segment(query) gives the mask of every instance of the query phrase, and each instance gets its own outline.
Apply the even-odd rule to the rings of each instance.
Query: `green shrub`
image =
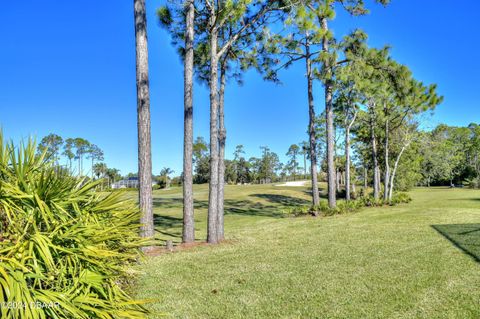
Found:
[[[399,193],[395,193],[392,197],[392,201],[391,199],[390,205],[394,205],[402,203],[408,203],[412,201],[412,199],[408,193],[402,192],[397,192]]]
[[[363,206],[370,207],[374,207],[381,206],[385,205],[383,198],[376,199],[372,196],[365,196],[359,199],[362,202]]]
[[[138,247],[141,243],[137,235],[139,215],[137,208],[132,202],[121,200],[122,193],[100,194],[93,191],[97,183],[75,178],[60,170],[40,156],[35,156],[36,146],[31,142],[16,148],[12,143],[5,143],[0,133],[0,286],[1,318],[144,318],[145,309],[124,292],[124,285],[128,279],[126,266],[139,257]]]
[[[285,209],[284,213],[287,215],[298,217],[296,216],[302,216],[311,215],[311,207],[309,206],[293,206],[295,207],[290,207],[286,209]]]
[[[473,189],[477,189],[480,188],[480,178],[478,177],[473,177],[475,178],[467,179],[465,182],[468,187]]]
[[[366,196],[358,199],[347,201],[342,200],[337,202],[337,206],[331,209],[326,201],[321,201],[319,205],[313,206],[300,206],[290,207],[285,211],[287,215],[296,216],[316,215],[329,216],[352,213],[357,211],[364,207],[373,207],[389,205],[392,206],[402,203],[408,203],[413,199],[406,193],[401,192],[394,195],[391,201],[385,201],[381,198],[375,200],[373,196]]]
[[[344,214],[353,212],[357,211],[364,206],[359,200],[353,200],[349,201],[339,201],[336,208],[329,208],[327,201],[321,201],[319,205],[311,206],[299,206],[291,207],[286,210],[286,214],[294,216],[319,215],[326,216],[330,216],[340,214]]]

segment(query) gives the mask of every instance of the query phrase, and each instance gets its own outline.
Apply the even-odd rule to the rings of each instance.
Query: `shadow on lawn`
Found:
[[[459,201],[471,201],[476,202],[480,201],[480,198],[474,197],[470,197],[472,198],[453,198],[448,200]]]
[[[300,198],[293,197],[284,195],[274,194],[252,194],[248,196],[264,199],[274,204],[280,205],[286,207],[296,206],[301,205],[306,205],[310,204],[310,201]]]
[[[182,208],[183,203],[183,199],[181,198],[154,198],[153,201],[153,206],[156,207],[167,209],[172,208]],[[194,208],[197,209],[201,209],[208,208],[208,202],[206,201],[201,201],[195,200],[194,203]]]
[[[238,200],[226,199],[224,202],[224,209],[225,215],[253,216],[275,218],[280,218],[284,216],[282,212],[282,206],[288,207],[288,206],[304,204],[309,202],[302,199],[280,195],[256,194],[249,196],[266,199],[273,204],[269,205],[255,201],[249,200]],[[165,215],[161,213],[161,209],[176,209],[181,214],[183,202],[183,198],[153,198],[153,206],[160,209],[160,212],[156,212],[154,216],[154,220],[156,231],[164,235],[176,238],[181,238],[182,234],[182,229],[183,219],[180,217],[176,217],[169,215]],[[201,209],[205,211],[208,209],[208,200],[194,200],[194,210]]]
[[[434,229],[446,238],[454,245],[461,250],[466,254],[473,258],[476,262],[480,263],[480,224],[447,224],[445,225],[431,225]]]
[[[283,216],[281,208],[275,205],[266,205],[258,202],[247,200],[225,200],[224,205],[225,209],[225,214],[228,215],[233,214],[247,216],[252,216],[269,217],[278,218]],[[253,194],[249,196],[254,196]]]
[[[156,213],[154,215],[154,220],[155,230],[161,234],[173,237],[180,238],[182,237],[182,231],[183,219],[171,216],[163,215]]]

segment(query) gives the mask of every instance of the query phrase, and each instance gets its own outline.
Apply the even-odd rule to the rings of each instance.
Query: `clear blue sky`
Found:
[[[135,66],[132,1],[96,0],[70,1],[46,0],[3,1],[0,5],[0,124],[6,137],[18,141],[29,136],[42,137],[52,131],[64,137],[83,137],[100,146],[105,151],[107,165],[121,169],[122,173],[136,171],[136,111]],[[361,27],[369,34],[371,46],[392,45],[394,57],[411,68],[417,78],[427,83],[438,83],[440,92],[446,99],[426,126],[431,127],[441,122],[453,125],[466,125],[473,121],[480,122],[480,106],[478,102],[480,65],[480,1],[393,0],[390,7],[372,6],[372,15],[361,18],[353,18],[340,13],[333,25],[337,36],[341,36],[356,27]],[[243,88],[231,82],[226,94],[227,157],[231,157],[235,145],[244,143],[248,156],[260,156],[260,145],[268,145],[283,158],[289,145],[304,140],[308,117],[303,64],[299,64],[283,73],[283,86],[263,82],[255,72],[247,73]],[[164,2],[147,0],[150,64],[153,158],[154,174],[165,166],[173,168],[177,174],[181,173],[183,120],[183,68],[170,43],[168,35],[159,28],[154,11]],[[208,138],[208,96],[205,87],[197,86],[195,92],[194,133]],[[317,112],[323,109],[321,86],[316,85],[315,92]]]

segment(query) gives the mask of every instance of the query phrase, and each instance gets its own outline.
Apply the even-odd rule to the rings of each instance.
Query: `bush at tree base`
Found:
[[[356,212],[362,208],[367,207],[374,207],[387,205],[392,206],[403,203],[408,203],[413,199],[406,193],[401,192],[394,194],[392,200],[375,199],[371,196],[361,197],[357,199],[348,201],[338,201],[336,208],[330,208],[325,200],[318,205],[314,206],[301,206],[289,207],[284,211],[286,215],[295,216],[313,215],[317,214],[321,216],[331,216]]]

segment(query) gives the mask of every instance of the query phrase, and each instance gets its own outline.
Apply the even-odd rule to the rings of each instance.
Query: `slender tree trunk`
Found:
[[[315,131],[315,113],[313,91],[313,76],[311,64],[310,53],[310,46],[308,38],[306,44],[306,57],[307,79],[308,93],[309,115],[309,138],[310,166],[312,194],[312,204],[315,206],[319,205],[320,201],[318,187],[317,160],[317,151]]]
[[[219,157],[218,136],[218,60],[217,49],[218,31],[215,26],[215,14],[214,11],[211,15],[210,27],[211,25],[210,38],[210,77],[209,81],[210,91],[210,166],[209,199],[207,225],[207,243],[217,243],[218,241],[217,225],[218,221],[218,189],[219,185],[218,176]]]
[[[384,197],[383,197],[385,201],[390,198],[389,197],[388,193],[389,187],[390,174],[389,157],[389,125],[388,110],[385,102],[384,111],[386,117],[385,126],[385,141],[384,150],[385,162],[384,183]]]
[[[364,193],[366,194],[368,187],[368,170],[364,165]]]
[[[193,179],[193,78],[194,56],[194,0],[188,0],[186,4],[187,8],[186,21],[185,44],[184,77],[184,139],[183,178],[183,225],[182,242],[187,243],[194,242],[195,238],[194,219]]]
[[[218,176],[218,200],[217,233],[218,241],[224,240],[224,196],[225,174],[225,164],[224,160],[225,156],[226,131],[224,121],[224,100],[226,81],[226,58],[221,64],[220,84],[219,97],[219,153]]]
[[[345,133],[345,154],[346,158],[345,169],[345,183],[346,199],[347,201],[351,199],[350,186],[350,128],[349,124],[346,128]]]
[[[377,175],[376,173],[377,181],[378,189],[379,193],[379,197],[380,197],[381,187],[381,174],[380,165],[377,159]],[[378,155],[378,150],[377,152],[377,157]]]
[[[304,179],[307,179],[307,168],[306,164],[307,166],[306,161],[306,155],[305,151],[303,155],[304,157]]]
[[[375,131],[375,117],[374,104],[370,104],[370,135],[372,148],[373,174],[374,172],[373,181],[374,198],[377,200],[379,197],[380,179],[378,158],[377,155],[377,151]]]
[[[139,188],[139,204],[142,215],[140,220],[141,224],[140,235],[145,238],[154,238],[154,233],[152,199],[152,173],[151,150],[150,106],[149,89],[148,64],[147,31],[145,0],[134,0],[135,35],[136,43],[136,68],[137,90],[137,105],[138,147],[138,166]],[[150,250],[147,247],[143,250]]]
[[[409,146],[410,142],[409,142],[403,146],[395,161],[393,170],[391,176],[391,177],[388,194],[388,198],[391,202],[393,195],[394,179],[395,179],[397,168],[402,155],[408,146]]]
[[[329,207],[333,208],[336,207],[335,169],[334,152],[335,154],[334,141],[334,134],[333,111],[333,84],[331,80],[327,80],[325,84],[325,104],[327,143],[327,166],[328,200]],[[322,41],[322,52],[328,53],[329,49],[328,38],[325,36]],[[328,25],[326,17],[321,17],[321,27],[324,32],[328,32]],[[328,64],[324,67],[331,76],[332,73],[332,67]]]
[[[351,197],[350,192],[350,161],[351,163],[350,156],[350,131],[357,117],[358,112],[354,111],[352,120],[348,123],[347,123],[345,131],[345,199],[349,201]],[[355,187],[355,184],[352,185]]]
[[[341,174],[338,168],[337,167],[336,174],[336,191],[339,192],[340,192],[341,188],[340,190],[341,182]]]

